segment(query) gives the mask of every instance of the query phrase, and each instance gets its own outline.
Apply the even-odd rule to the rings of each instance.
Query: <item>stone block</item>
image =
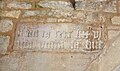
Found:
[[[11,11],[3,11],[1,12],[1,16],[5,17],[18,18],[19,18],[19,17],[21,13],[21,11],[19,10],[13,10]]]
[[[3,9],[4,3],[3,1],[0,1],[0,9]]]
[[[0,36],[0,54],[5,54],[7,51],[7,47],[9,46],[9,42],[10,38],[9,36]]]
[[[46,53],[36,52],[32,52],[34,53],[29,53],[25,54],[24,59],[22,60],[23,62],[19,65],[21,65],[20,67],[20,71],[85,71],[89,65],[95,58],[92,59],[92,57],[95,57],[96,57],[96,55],[94,56],[94,54],[92,55],[86,54],[76,53],[78,54],[74,53]]]
[[[72,5],[71,6],[70,2],[62,1],[40,1],[39,4],[40,6],[54,9],[67,10],[73,10]]]
[[[46,16],[48,14],[49,10],[36,10],[32,11],[28,10],[25,10],[23,13],[23,17],[32,17],[36,16],[41,17]]]
[[[7,7],[11,9],[28,9],[32,8],[32,3],[30,2],[23,2],[11,1],[12,2],[8,3]]]
[[[106,39],[104,39],[107,34],[104,34],[104,32],[101,33],[102,30],[101,30],[99,26],[96,30],[91,30],[86,28],[90,26],[82,25],[82,23],[77,24],[69,23],[59,23],[55,24],[49,23],[36,23],[39,25],[33,25],[35,26],[29,25],[25,25],[29,23],[27,23],[21,24],[20,22],[19,28],[17,28],[16,38],[15,43],[14,49],[16,50],[35,51],[43,51],[60,52],[92,52],[98,52],[102,49],[104,48],[105,43]],[[90,39],[94,40],[92,41],[90,41]],[[92,37],[94,38],[90,38],[91,37]],[[92,28],[94,28],[93,26]]]
[[[120,16],[114,16],[111,20],[113,25],[120,25]]]
[[[0,71],[19,71],[20,67],[19,69],[20,56],[20,54],[18,53],[11,53],[11,54],[1,57],[0,58]]]
[[[0,32],[7,32],[11,30],[12,30],[13,26],[13,24],[12,20],[8,19],[2,19],[4,20],[0,20]]]

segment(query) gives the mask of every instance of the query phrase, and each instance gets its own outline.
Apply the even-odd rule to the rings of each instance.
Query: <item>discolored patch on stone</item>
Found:
[[[0,36],[0,54],[5,54],[7,51],[7,47],[9,46],[9,42],[10,38],[9,36]]]
[[[12,30],[13,26],[13,24],[12,20],[8,19],[2,19],[4,20],[0,20],[0,32],[6,32]]]

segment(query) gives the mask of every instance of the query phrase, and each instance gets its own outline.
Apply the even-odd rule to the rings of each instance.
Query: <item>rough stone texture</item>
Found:
[[[48,15],[48,16],[52,17],[50,16],[55,17],[61,18],[59,17],[65,17],[65,18],[69,17],[73,18],[75,14],[73,13],[75,12],[64,10],[54,10],[54,9],[50,11]]]
[[[95,56],[93,55],[81,54],[77,53],[79,54],[69,53],[43,53],[35,52],[33,53],[29,53],[25,54],[25,56],[23,60],[22,60],[23,62],[21,64],[20,69],[21,67],[20,71],[41,71],[39,70],[44,71],[80,71],[78,70],[84,71],[92,60],[94,60],[94,58],[90,58]],[[74,66],[76,67],[73,67]]]
[[[72,19],[68,18],[67,19],[65,18],[60,18],[59,17],[58,22],[72,22]]]
[[[41,16],[39,17],[44,16],[46,16],[49,10],[39,10],[41,11],[38,10],[34,11],[36,10],[32,11],[25,10],[23,16],[24,17],[28,17],[37,16]]]
[[[59,9],[69,10],[73,10],[73,8],[69,6],[73,6],[69,3],[71,2],[59,1],[40,1],[39,4],[40,6],[45,7],[46,7],[54,9]],[[65,9],[65,8],[66,8],[67,9]]]
[[[39,51],[51,51],[55,52],[53,51],[64,52],[88,52],[86,51],[87,49],[89,53],[89,49],[92,50],[92,48],[94,53],[94,49],[96,50],[103,49],[104,47],[105,42],[103,42],[107,40],[103,38],[106,36],[104,36],[104,37],[100,35],[105,35],[107,36],[107,34],[101,33],[101,30],[99,26],[98,29],[91,31],[88,29],[84,29],[83,27],[88,27],[84,25],[82,25],[83,23],[76,24],[70,23],[57,23],[57,26],[56,24],[48,23],[43,24],[42,23],[37,23],[43,25],[39,25],[35,26],[29,25],[30,26],[24,25],[19,25],[19,28],[17,29],[16,38],[15,43],[16,41],[14,48],[17,50],[21,49],[22,50],[26,50],[37,51],[41,50]],[[95,33],[92,35],[94,35],[92,39],[92,43],[96,44],[92,47],[91,48],[90,44],[86,44],[90,42],[89,39],[90,41],[89,37],[92,37],[91,33]],[[90,31],[83,31],[85,30],[89,30]],[[92,28],[94,28],[93,26]],[[98,44],[96,43],[100,43]],[[35,28],[37,29],[34,29]],[[97,30],[99,31],[96,31]]]
[[[104,8],[105,13],[106,12],[110,12],[115,13],[117,12],[116,5],[116,0],[112,0],[111,2],[106,2]]]
[[[113,71],[113,70],[116,66],[120,65],[120,59],[118,55],[119,53],[120,55],[120,47],[119,49],[120,43],[119,45],[120,41],[119,42],[120,38],[120,34],[119,34],[114,38],[113,38],[112,42],[111,40],[108,46],[110,47],[105,49],[107,49],[106,54],[104,54],[104,56],[100,59],[99,66],[99,70],[97,71],[107,71],[105,70],[109,71]],[[111,58],[111,56],[112,56],[112,57]]]
[[[120,65],[119,65],[112,71],[120,71]]]
[[[13,26],[13,24],[12,20],[6,19],[2,19],[4,20],[0,20],[0,32],[6,32],[12,30]]]
[[[28,9],[32,8],[32,6],[30,2],[23,2],[12,1],[6,6],[11,9],[13,8],[16,9]]]
[[[19,18],[19,17],[21,13],[21,11],[19,10],[15,11],[17,10],[12,10],[14,11],[3,11],[1,12],[1,16],[6,17]]]
[[[19,64],[20,58],[20,54],[16,53],[11,53],[13,54],[7,55],[5,56],[0,58],[0,71],[19,71]]]
[[[119,25],[120,25],[120,16],[115,16],[110,20],[112,20],[112,24]]]
[[[77,9],[81,10],[94,11],[98,11],[103,10],[105,12],[110,12],[115,13],[116,11],[116,3],[115,5],[116,1],[114,0],[110,1],[112,2],[107,2],[107,0],[92,0],[94,1],[90,0],[90,1],[89,1],[82,0],[78,1],[76,5]]]
[[[120,31],[110,31],[109,30],[108,35],[109,40],[113,39],[118,35],[120,34]]]
[[[0,71],[119,71],[120,59],[119,55],[120,53],[120,0],[74,0],[76,1],[76,5],[75,11],[71,4],[69,0],[0,0]],[[63,42],[65,43],[63,47]]]
[[[10,37],[9,36],[0,36],[0,54],[5,54],[7,50],[8,45],[9,47],[9,43]]]
[[[0,1],[0,9],[3,9],[4,3],[3,1]]]

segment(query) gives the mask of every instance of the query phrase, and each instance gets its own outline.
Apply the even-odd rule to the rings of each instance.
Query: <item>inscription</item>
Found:
[[[103,41],[100,39],[102,38],[101,35],[101,30],[93,30],[85,29],[81,28],[84,26],[78,25],[73,25],[73,23],[71,27],[68,26],[72,24],[66,25],[66,27],[61,27],[65,24],[54,25],[56,24],[45,25],[37,26],[39,25],[34,26],[30,25],[27,25],[23,24],[22,26],[21,24],[17,30],[16,39],[15,47],[23,49],[34,49],[32,50],[36,49],[40,50],[47,49],[47,50],[52,49],[61,49],[65,50],[63,49],[74,50],[72,49],[76,50],[83,51],[83,50],[90,51],[103,49],[104,45],[105,45]]]

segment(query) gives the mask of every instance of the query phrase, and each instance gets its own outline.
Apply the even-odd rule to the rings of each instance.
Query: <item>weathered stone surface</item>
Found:
[[[100,14],[96,12],[87,12],[85,13],[86,17],[85,16],[84,20],[87,24],[91,24],[98,23],[98,24],[106,22],[105,21],[105,16],[102,14]]]
[[[110,1],[105,3],[104,10],[104,12],[108,12],[117,13],[116,4],[117,0],[112,0]]]
[[[110,30],[112,31],[108,31],[108,36],[109,40],[113,39],[120,34],[120,31],[114,31]]]
[[[6,6],[11,9],[13,8],[16,9],[28,9],[32,8],[32,4],[29,2],[22,2],[12,1]]]
[[[47,18],[47,21],[45,22],[57,22],[57,18]]]
[[[120,15],[120,1],[118,1],[118,9]]]
[[[28,17],[37,16],[41,16],[39,17],[43,16],[46,16],[49,11],[50,10],[35,10],[33,11],[25,10],[23,16],[24,17]]]
[[[114,16],[111,20],[113,25],[120,25],[120,16]]]
[[[105,37],[103,32],[101,33],[102,30],[101,30],[99,26],[96,30],[91,30],[90,32],[90,29],[84,29],[85,25],[82,25],[82,23],[78,24],[66,23],[62,23],[54,24],[50,23],[42,24],[40,22],[40,25],[34,25],[32,28],[32,25],[25,25],[25,22],[24,25],[19,25],[19,28],[17,29],[16,38],[14,49],[17,50],[40,51],[53,51],[57,52],[55,51],[62,52],[88,52],[92,50],[96,52],[97,52],[102,49],[104,48],[105,42],[104,42],[106,39],[103,38]],[[94,38],[89,38],[89,37],[93,37]],[[105,40],[102,40],[100,39],[104,39]],[[92,41],[89,40],[92,39]],[[102,33],[102,37],[101,35]],[[105,35],[107,35],[106,33]],[[34,29],[35,28],[37,29]],[[93,35],[90,35],[91,34]]]
[[[72,19],[70,18],[60,18],[59,17],[58,22],[72,22]]]
[[[20,71],[85,71],[91,62],[96,59],[97,55],[98,54],[94,55],[95,54],[91,55],[90,54],[86,54],[76,53],[78,54],[74,53],[45,53],[36,52],[32,53],[29,53],[25,54],[24,60],[23,58],[20,68]]]
[[[54,71],[52,70],[59,71],[69,71],[67,70],[74,71],[80,71],[78,70],[84,71],[88,68],[89,64],[91,64],[95,59],[96,61],[96,57],[98,57],[99,53],[92,54],[88,54],[74,53],[49,53],[33,52],[26,52],[28,53],[24,52],[19,53],[17,52],[12,52],[12,53],[6,56],[1,57],[0,60],[0,71],[42,71],[40,70],[45,71]]]
[[[95,12],[81,11],[79,11],[75,12],[77,11],[73,11],[59,10],[51,10],[48,14],[48,16],[53,17],[61,18],[61,17],[69,19],[75,19],[77,20],[78,19],[77,23],[78,22],[86,24],[90,24],[97,23],[99,24],[105,22],[105,18],[106,19],[104,15],[105,14],[102,14]],[[75,22],[76,22],[77,21],[75,21]],[[73,20],[73,21],[74,21],[74,20]]]
[[[116,1],[116,0],[109,1],[105,0],[94,0],[86,1],[88,0],[84,1],[86,0],[80,0],[76,2],[76,8],[79,10],[94,11],[101,11],[101,10],[105,12],[109,12],[116,13],[117,12],[116,7],[116,3],[115,5]]]
[[[76,2],[76,9],[74,10],[69,0],[0,0],[0,34],[0,71],[119,71],[120,69],[120,56],[119,58],[120,50],[120,16],[119,18],[120,12],[120,0],[75,0]],[[15,29],[11,31],[10,32],[11,29]],[[9,45],[9,41],[10,43],[12,45]],[[10,34],[15,34],[13,35]]]
[[[93,2],[91,1],[92,2],[86,1],[82,0],[84,1],[80,1],[76,2],[76,8],[79,10],[85,10],[92,11],[96,11],[101,10],[99,8],[101,4],[100,3],[99,1],[94,2],[96,1]]]
[[[119,65],[112,71],[120,71],[120,65]]]
[[[4,3],[3,1],[0,1],[0,9],[3,9]]]
[[[19,10],[14,10],[10,11],[3,11],[1,12],[1,16],[6,17],[19,18],[19,17],[21,13],[21,11]]]
[[[113,70],[116,66],[120,64],[120,59],[118,54],[120,54],[120,47],[119,49],[120,43],[119,45],[120,41],[120,34],[114,38],[112,38],[114,39],[108,42],[110,42],[108,46],[108,48],[106,48],[106,52],[102,57],[100,60],[99,65],[99,70],[97,71],[113,71]]]
[[[20,55],[19,53],[11,53],[10,55],[4,56],[0,58],[0,71],[19,71],[19,67]]]
[[[109,1],[105,0],[91,0],[89,1],[85,0],[87,1],[83,0],[77,0],[76,3],[76,9],[79,10],[93,11],[96,12],[94,11],[99,11],[103,10],[105,12],[109,12],[116,13],[117,12],[116,7],[116,0]],[[54,9],[58,9],[61,10],[59,9],[68,10],[73,10],[73,8],[70,2],[68,1],[40,1],[39,4],[40,6],[45,7],[51,8]]]
[[[10,37],[8,36],[0,36],[0,52],[1,54],[5,54],[7,50],[8,45],[9,47],[9,43]]]
[[[66,2],[66,1],[41,1],[39,3],[40,6],[42,6],[42,7],[48,7],[48,8],[52,8],[52,9],[64,9],[64,10],[73,10],[72,5],[70,4],[70,2]],[[70,7],[71,6],[71,7]]]
[[[42,23],[47,21],[47,18],[40,18],[35,17],[31,18],[21,19],[20,22],[41,22]]]
[[[74,15],[74,11],[61,10],[57,9],[56,10],[52,9],[48,14],[48,16],[52,17],[50,16],[55,17],[59,17],[57,18],[63,17],[68,18],[66,17],[73,18],[74,18],[75,14]]]
[[[4,20],[0,20],[0,32],[6,32],[12,30],[13,26],[13,24],[12,20],[8,19],[2,19]]]

